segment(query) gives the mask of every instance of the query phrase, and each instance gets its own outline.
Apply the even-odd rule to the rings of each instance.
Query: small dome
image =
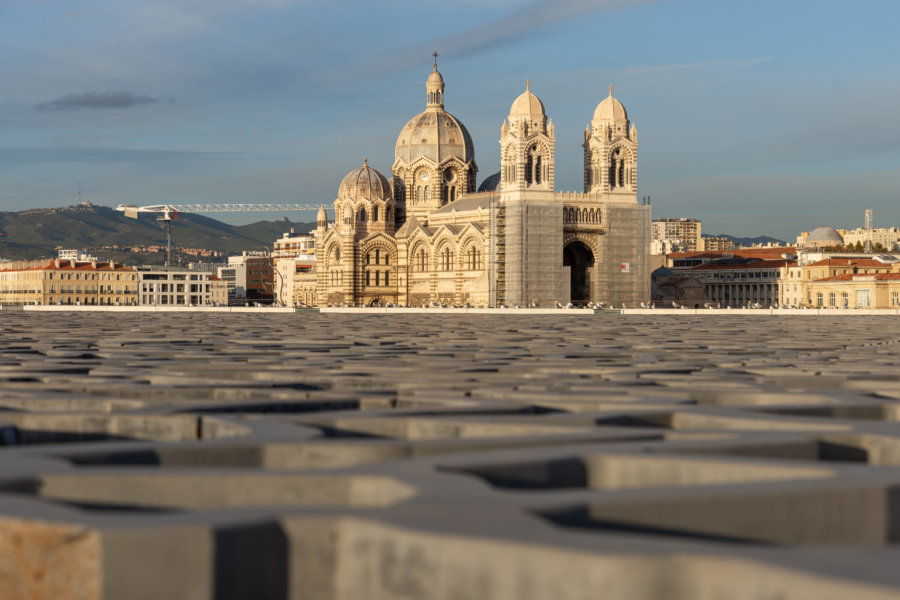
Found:
[[[601,122],[605,124],[616,122],[622,123],[628,121],[627,111],[620,101],[613,97],[612,92],[613,87],[609,85],[609,96],[599,103],[595,109],[593,117],[594,121]]]
[[[391,198],[391,189],[387,180],[380,172],[367,166],[365,158],[363,166],[352,171],[345,177],[339,187],[338,198],[343,199],[351,199],[355,201],[366,198],[370,200]]]
[[[479,192],[496,191],[499,187],[501,177],[501,173],[499,171],[489,176],[482,182],[477,191]]]
[[[327,213],[324,207],[325,206],[321,206],[317,214],[317,222],[320,222],[327,221]]]
[[[824,227],[818,227],[810,233],[806,240],[807,243],[824,243],[828,245],[844,245],[844,240],[840,234],[833,228],[828,226]]]
[[[444,82],[440,73],[437,69],[437,66],[435,65],[434,69],[429,75],[426,81],[426,86],[433,85],[438,85],[443,86]]]
[[[546,115],[544,106],[539,98],[530,91],[530,82],[526,81],[526,91],[521,94],[512,104],[510,110],[510,117],[542,117]]]

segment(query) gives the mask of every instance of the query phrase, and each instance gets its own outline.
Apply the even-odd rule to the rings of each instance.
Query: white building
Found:
[[[229,256],[227,265],[218,267],[218,277],[226,282],[228,287],[228,294],[230,299],[241,299],[271,301],[273,296],[274,278],[272,260],[267,252],[259,251],[244,251],[241,255]]]
[[[315,236],[311,234],[297,234],[292,230],[275,241],[272,256],[274,263],[274,294],[276,304],[285,306],[299,303],[295,290],[295,279],[297,274],[310,273],[314,272],[316,263],[315,244]]]
[[[155,267],[138,267],[138,304],[146,306],[165,306],[169,305],[184,306],[192,305],[197,306],[214,304],[214,292],[210,273],[193,271],[172,267]]]
[[[651,251],[658,249],[664,254],[668,254],[674,251],[700,251],[704,250],[702,234],[701,235],[702,222],[694,218],[659,218],[653,220],[651,224],[651,240],[671,244],[674,249],[670,250],[664,245],[651,246]]]
[[[58,259],[79,262],[106,262],[93,257],[90,253],[80,249],[58,249]]]
[[[274,248],[272,254],[272,259],[293,258],[301,258],[315,260],[316,247],[315,246],[315,235],[311,233],[303,234],[297,234],[292,230],[288,233],[284,233],[281,238],[277,239],[274,243]]]

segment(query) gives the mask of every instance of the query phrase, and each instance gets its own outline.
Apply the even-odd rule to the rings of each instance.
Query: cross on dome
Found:
[[[526,79],[526,90],[529,91],[530,91],[530,80]]]
[[[437,65],[436,62],[439,55],[436,50],[432,54],[434,58],[434,67],[436,70]]]
[[[609,84],[609,95],[612,96],[613,89],[614,89],[612,84]]]

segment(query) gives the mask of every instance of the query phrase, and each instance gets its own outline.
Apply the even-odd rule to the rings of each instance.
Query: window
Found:
[[[365,282],[366,286],[370,286],[371,284],[371,273],[370,271],[366,271],[365,276]]]
[[[441,269],[447,271],[451,270],[452,266],[453,256],[449,246],[445,246],[440,255],[441,259]]]
[[[379,215],[379,210],[377,206],[374,206],[372,212],[372,218],[373,222],[378,221]]]
[[[476,247],[472,246],[466,253],[466,264],[469,270],[478,270],[482,268],[481,261],[481,254]]]
[[[894,306],[900,306],[900,293],[899,295],[897,291],[893,292],[892,291],[891,300],[891,305]]]
[[[360,208],[359,210],[358,217],[358,221],[362,223],[367,221],[367,214],[365,208]]]
[[[384,285],[386,286],[390,285],[389,281],[390,279],[389,275],[390,273],[389,271],[385,271],[384,274]]]
[[[829,306],[831,307],[835,307],[836,305],[836,294],[832,291],[829,295]]]
[[[419,249],[415,256],[415,263],[417,271],[423,272],[427,270],[427,258],[424,249]]]
[[[823,294],[821,293],[817,293],[816,298],[816,306],[818,307],[822,307],[823,305]]]
[[[856,291],[856,305],[858,308],[869,307],[871,306],[871,289],[860,289]]]

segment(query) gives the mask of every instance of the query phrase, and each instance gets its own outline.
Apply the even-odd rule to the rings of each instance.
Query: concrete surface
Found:
[[[853,315],[841,310],[806,320],[762,311],[731,311],[727,314],[570,314],[261,312],[234,313],[50,312],[28,310],[0,313],[0,598],[233,598],[351,600],[394,599],[701,599],[900,598],[900,350],[900,326],[895,315]]]

